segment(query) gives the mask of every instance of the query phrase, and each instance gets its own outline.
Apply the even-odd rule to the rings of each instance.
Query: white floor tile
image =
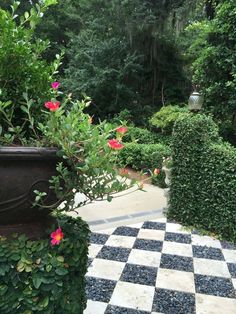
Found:
[[[184,227],[179,224],[175,223],[167,223],[166,226],[166,231],[169,232],[177,233],[190,234],[191,232],[192,231],[185,230]]]
[[[150,239],[155,240],[162,241],[164,240],[165,232],[165,231],[149,229],[141,229],[139,232],[137,237],[139,238],[146,239]]]
[[[155,288],[153,287],[142,285],[129,283],[121,281],[117,283],[110,301],[110,304],[118,306],[131,308],[133,309],[147,311],[151,312],[154,294]]]
[[[108,228],[110,229],[100,230],[96,230],[95,232],[97,233],[110,235],[114,232],[116,228]]]
[[[115,235],[111,235],[107,241],[106,244],[108,246],[121,247],[128,248],[132,248],[134,243],[136,239],[136,237],[125,236]]]
[[[228,270],[228,268],[226,262],[222,261],[207,259],[199,258],[195,258],[193,259],[194,265],[194,273],[204,275],[220,277],[230,278],[231,276]]]
[[[193,245],[204,246],[210,247],[219,248],[221,249],[221,245],[219,240],[214,239],[208,236],[202,236],[193,234],[192,237],[192,243]]]
[[[96,301],[88,300],[87,302],[87,306],[83,313],[84,314],[104,314],[107,306],[107,303],[100,302]]]
[[[236,290],[236,278],[234,278],[233,280],[232,278],[232,282],[235,290]]]
[[[128,263],[137,264],[148,266],[159,267],[160,264],[161,254],[160,252],[155,252],[143,250],[135,249],[133,249],[130,254],[128,259]]]
[[[226,261],[226,262],[231,263],[236,263],[236,250],[234,250],[222,249],[223,254]]]
[[[189,272],[178,271],[174,270],[166,269],[159,268],[157,275],[156,283],[156,287],[166,289],[174,290],[192,293],[195,293],[194,274]]]
[[[90,244],[89,247],[89,257],[91,258],[95,258],[96,256],[103,246],[104,245],[94,244]]]
[[[226,298],[208,295],[202,294],[196,294],[196,310],[197,314],[236,314],[236,299]]]
[[[119,280],[120,277],[125,265],[125,263],[120,262],[116,261],[112,261],[103,259],[94,259],[92,265],[88,269],[87,276],[97,277],[100,278],[114,280]]]
[[[157,219],[152,219],[149,221],[155,222],[166,223],[167,222],[167,218],[159,218]]]
[[[192,247],[190,244],[185,244],[173,242],[167,241],[166,240],[163,244],[163,246],[162,253],[176,255],[191,257],[193,256]]]
[[[138,229],[142,227],[143,223],[143,222],[139,223],[136,223],[128,225],[126,226],[133,228],[138,228]]]

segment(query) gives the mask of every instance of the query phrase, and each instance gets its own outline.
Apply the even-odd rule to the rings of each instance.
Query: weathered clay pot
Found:
[[[54,175],[56,175],[56,165],[59,160],[56,154],[57,150],[53,148],[19,147],[1,147],[0,150],[0,211],[0,235],[4,235],[14,232],[12,231],[18,232],[20,228],[29,228],[32,232],[48,221],[49,213],[55,203],[58,201],[56,196],[50,188],[49,179]],[[44,200],[44,205],[50,206],[53,205],[51,209],[46,209],[33,206],[36,194],[35,196],[34,190],[48,193]]]

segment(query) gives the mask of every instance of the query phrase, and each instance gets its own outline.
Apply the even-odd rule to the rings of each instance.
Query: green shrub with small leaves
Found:
[[[130,142],[137,141],[137,143],[142,144],[158,144],[156,143],[169,144],[170,142],[170,136],[158,133],[155,133],[143,128],[135,127],[129,127],[128,130],[129,132],[123,137],[123,141],[126,142]]]
[[[150,124],[153,128],[162,130],[163,133],[171,135],[173,127],[176,120],[182,115],[186,114],[188,111],[187,107],[180,107],[176,105],[169,105],[163,107],[157,112],[153,115],[149,121]]]
[[[120,164],[124,167],[129,166],[137,170],[149,171],[153,172],[155,168],[162,169],[162,161],[164,156],[170,156],[171,152],[170,147],[163,144],[147,144],[127,143],[122,151],[120,152],[119,157]],[[164,180],[165,176],[162,170],[161,173],[152,179],[154,184],[164,188],[165,186]]]
[[[168,217],[176,220],[186,225],[190,225],[216,233],[227,240],[236,241],[236,149],[229,144],[222,141],[218,134],[218,128],[210,116],[199,114],[189,114],[180,118],[177,122],[174,129],[172,141],[172,154],[173,160],[170,199],[170,207],[168,213]]]
[[[86,306],[85,287],[85,276],[87,269],[89,234],[88,226],[84,221],[79,218],[75,219],[67,216],[61,216],[59,219],[60,226],[64,234],[64,238],[59,245],[52,246],[50,243],[50,234],[55,228],[48,232],[48,239],[38,240],[28,240],[24,235],[16,236],[10,240],[0,237],[0,314],[30,314],[34,313],[51,314],[82,314]]]

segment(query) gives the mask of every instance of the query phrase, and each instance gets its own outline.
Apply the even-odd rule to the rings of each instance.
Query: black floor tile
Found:
[[[123,281],[140,284],[146,285],[155,286],[156,279],[157,273],[157,268],[133,264],[126,264],[121,276],[120,280]]]
[[[160,268],[172,269],[177,270],[189,272],[193,272],[193,259],[190,257],[181,256],[168,254],[162,254],[161,259]]]
[[[228,267],[230,273],[232,278],[236,278],[236,263],[227,263]]]
[[[88,299],[95,301],[105,302],[109,302],[116,284],[116,281],[110,280],[102,279],[91,277],[86,277],[86,295]]]
[[[152,240],[141,239],[137,238],[135,242],[133,248],[144,250],[153,251],[161,252],[163,244],[163,242],[162,241]]]
[[[131,249],[124,248],[118,247],[107,246],[103,246],[101,250],[98,254],[96,258],[99,258],[113,260],[123,262],[127,262]]]
[[[144,229],[148,229],[161,230],[165,230],[166,228],[166,223],[162,223],[158,222],[147,221],[146,223],[145,221],[142,227]]]
[[[209,259],[218,260],[224,260],[224,257],[221,250],[222,249],[209,247],[203,246],[197,246],[193,245],[192,247],[193,251],[193,257]]]
[[[195,298],[194,294],[175,291],[163,289],[156,289],[154,297],[153,306],[153,307],[152,311],[157,312],[168,314],[194,314],[196,313],[195,308]]]
[[[119,235],[128,236],[135,237],[137,236],[140,229],[139,228],[127,227],[118,227],[118,229],[117,227],[113,233],[115,235]]]
[[[234,288],[230,279],[228,279],[220,277],[207,276],[196,274],[194,275],[195,279],[195,288],[197,293],[199,293],[217,296],[224,297],[233,298],[235,297],[235,293]]]
[[[90,243],[97,244],[99,244],[104,245],[108,239],[109,237],[109,235],[105,234],[95,233],[91,233],[90,239]]]
[[[165,241],[169,241],[174,242],[190,244],[191,242],[191,234],[182,234],[178,233],[166,232],[165,237]]]

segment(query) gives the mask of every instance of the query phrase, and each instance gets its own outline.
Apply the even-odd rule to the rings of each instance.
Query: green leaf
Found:
[[[62,256],[58,256],[57,259],[59,262],[63,263],[64,261],[64,257]]]
[[[44,298],[43,301],[40,302],[40,306],[43,306],[41,307],[46,308],[48,305],[49,301],[49,297],[48,296]]]
[[[42,282],[42,277],[33,277],[32,279],[34,287],[37,289],[39,288]]]
[[[64,268],[57,268],[55,271],[56,274],[60,276],[66,275],[68,272],[68,270]]]
[[[26,12],[24,14],[26,21],[29,17],[29,13],[27,12]]]

